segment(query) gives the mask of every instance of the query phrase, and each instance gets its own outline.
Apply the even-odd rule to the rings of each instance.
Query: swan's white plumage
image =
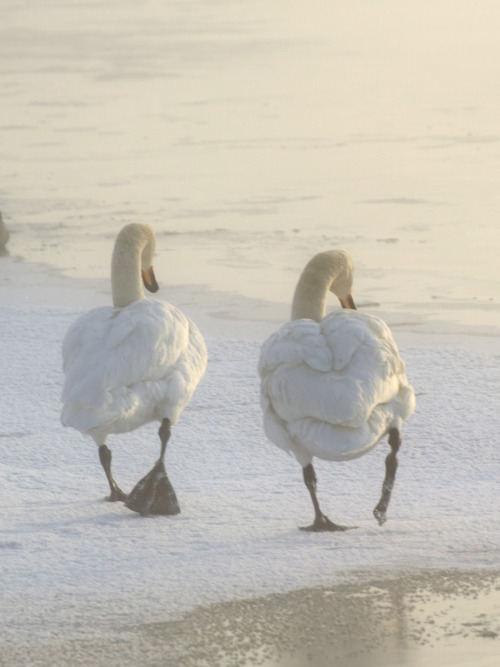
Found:
[[[98,446],[104,444],[108,434],[129,432],[150,421],[168,419],[173,425],[189,400],[206,369],[207,355],[205,343],[196,326],[177,308],[165,302],[145,299],[141,284],[141,272],[149,270],[154,252],[154,232],[151,227],[134,223],[123,228],[117,238],[112,265],[113,300],[122,306],[96,308],[78,318],[67,332],[63,342],[63,368],[66,376],[62,396],[63,407],[61,417],[62,423],[93,437]]]
[[[106,434],[128,432],[148,422],[167,417],[174,424],[191,397],[206,368],[206,350],[204,342],[196,327],[174,306],[154,300],[140,300],[122,309],[109,307],[97,308],[80,317],[68,331],[63,343],[63,367],[66,374],[63,397],[62,423],[99,439]]]
[[[373,448],[392,426],[399,428],[403,420],[410,416],[414,409],[414,393],[406,378],[404,363],[401,359],[389,328],[377,317],[354,310],[333,311],[319,322],[307,319],[294,320],[285,324],[262,345],[259,363],[259,373],[261,377],[261,401],[264,412],[264,428],[269,439],[284,450],[294,455],[302,466],[309,464],[314,456],[329,460],[346,460],[361,456]]]
[[[3,220],[2,215],[0,212],[0,250],[4,249],[9,239],[10,235],[10,234]]]

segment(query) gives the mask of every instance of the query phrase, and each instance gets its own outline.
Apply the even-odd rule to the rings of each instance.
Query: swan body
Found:
[[[333,311],[319,322],[302,319],[289,322],[269,338],[262,348],[259,365],[265,431],[269,438],[281,448],[294,455],[302,466],[307,465],[315,457],[335,461],[354,459],[370,451],[392,427],[398,428],[414,409],[414,394],[406,378],[404,363],[400,358],[389,328],[379,318],[353,310]]]
[[[149,422],[168,418],[172,424],[176,423],[183,409],[190,399],[204,371],[206,363],[206,349],[200,333],[184,314],[172,305],[158,301],[140,300],[122,309],[107,307],[97,308],[81,316],[68,331],[63,344],[63,367],[66,374],[63,397],[62,423],[93,437],[99,444],[109,435],[132,431]],[[89,372],[89,359],[92,359],[93,372]]]
[[[160,464],[162,464],[171,425],[175,424],[205,372],[207,361],[206,345],[198,329],[179,309],[167,303],[145,299],[141,283],[141,273],[146,287],[153,291],[158,289],[152,268],[155,237],[151,227],[134,223],[123,228],[116,240],[112,263],[113,306],[97,308],[79,317],[69,329],[63,341],[63,370],[66,375],[62,395],[63,405],[61,419],[64,426],[69,426],[93,438],[99,448],[100,457],[110,485],[112,500],[126,500],[130,507],[131,500],[117,486],[111,473],[111,454],[106,445],[108,435],[128,432],[154,420],[162,423]],[[136,511],[148,514],[158,501],[151,498]]]
[[[3,220],[1,212],[0,214],[0,252],[7,252],[5,247],[9,239],[10,234]]]
[[[271,441],[286,452],[293,454],[304,470],[304,478],[316,508],[316,479],[312,463],[314,457],[334,461],[354,459],[368,453],[387,433],[399,449],[400,439],[399,432],[403,421],[411,415],[415,406],[414,392],[406,377],[405,367],[388,326],[380,318],[356,311],[351,293],[353,276],[352,261],[345,251],[334,250],[316,255],[305,268],[298,283],[292,306],[292,320],[281,327],[262,345],[258,368],[261,379],[261,401],[264,417],[264,430]],[[325,307],[328,290],[337,295],[344,308],[325,315]],[[319,504],[312,530],[343,529],[333,524],[327,529],[329,520],[319,512]],[[377,517],[382,524],[385,520],[385,508]]]

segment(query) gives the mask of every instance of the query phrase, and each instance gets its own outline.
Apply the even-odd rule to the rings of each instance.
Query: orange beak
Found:
[[[356,309],[356,307],[351,294],[350,294],[344,299],[339,299],[339,300],[341,304],[342,308],[349,309]]]
[[[148,270],[141,271],[143,281],[144,285],[148,291],[153,292],[153,293],[158,291],[159,287],[154,274],[152,265]]]

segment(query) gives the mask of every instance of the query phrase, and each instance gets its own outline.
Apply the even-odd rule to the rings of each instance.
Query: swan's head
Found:
[[[140,230],[142,239],[146,240],[142,250],[140,264],[143,283],[147,290],[154,293],[158,291],[159,287],[154,274],[153,265],[155,250],[155,234],[153,229],[148,225],[138,225],[136,226],[144,229]]]
[[[354,268],[352,260],[349,254],[342,250],[331,250],[321,254],[316,257],[326,256],[325,260],[333,277],[329,289],[339,300],[342,308],[351,309],[356,309],[352,295]]]
[[[342,307],[352,309],[356,309],[352,295],[353,277],[354,270],[352,261],[348,253],[342,250],[332,250],[319,253],[310,260],[303,271],[297,285],[292,306],[292,319],[308,318],[319,322],[324,316],[326,307],[326,298],[329,290],[336,295]]]
[[[123,227],[116,238],[112,261],[112,283],[114,306],[123,307],[134,301],[145,297],[140,285],[141,279],[144,285],[150,292],[155,292],[159,289],[153,269],[153,261],[155,250],[155,234],[153,228],[146,224],[132,223]]]

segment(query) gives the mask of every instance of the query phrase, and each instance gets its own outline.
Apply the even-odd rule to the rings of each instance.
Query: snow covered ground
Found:
[[[500,391],[500,342],[477,337],[465,345],[430,346],[423,335],[400,347],[417,394],[417,412],[405,425],[397,480],[387,524],[380,529],[370,513],[380,493],[386,450],[382,445],[362,459],[342,464],[318,462],[319,492],[326,512],[335,520],[360,526],[347,534],[306,534],[296,528],[312,519],[312,507],[297,463],[266,441],[261,425],[256,368],[259,342],[222,336],[208,339],[210,360],[207,374],[174,431],[167,454],[170,478],[177,492],[183,513],[175,517],[141,518],[121,505],[102,502],[108,487],[93,443],[59,424],[61,380],[60,339],[78,311],[66,308],[5,306],[0,310],[2,401],[0,470],[3,502],[0,554],[3,574],[2,631],[3,641],[40,642],[60,635],[96,637],[121,625],[158,621],[203,604],[342,581],[366,570],[389,575],[410,568],[497,568],[500,562],[500,459],[497,430],[498,398]],[[160,449],[154,424],[133,433],[111,438],[116,480],[128,490],[154,463]]]

